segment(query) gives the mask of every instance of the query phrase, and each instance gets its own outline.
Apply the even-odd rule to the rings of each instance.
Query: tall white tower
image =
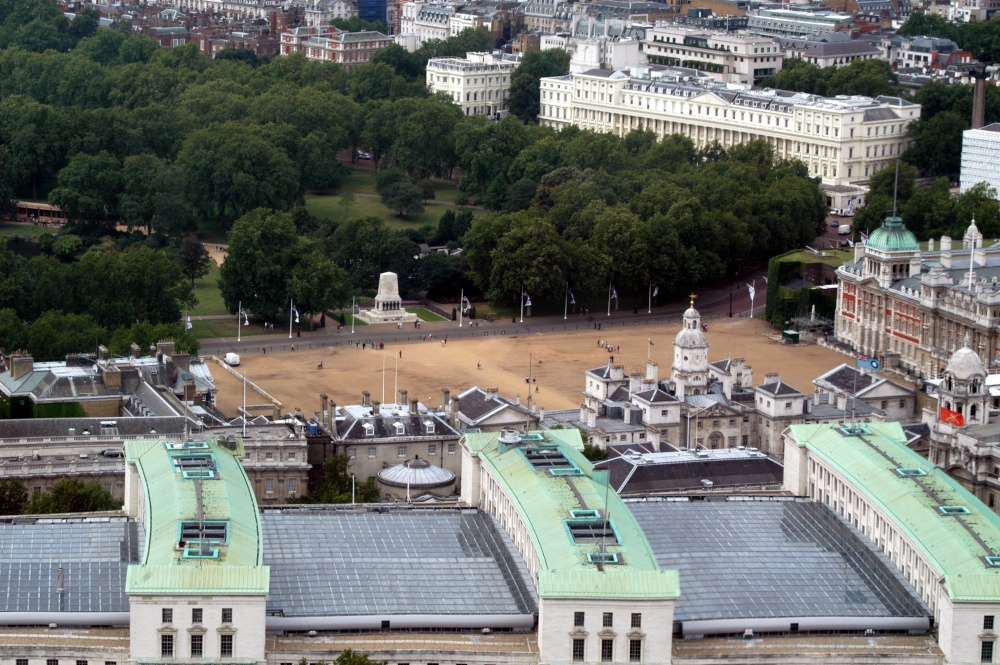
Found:
[[[701,328],[701,315],[694,307],[694,300],[696,296],[692,295],[689,309],[684,312],[682,326],[674,341],[674,359],[672,367],[672,379],[675,385],[677,399],[683,400],[686,395],[705,393],[708,381],[708,342]]]

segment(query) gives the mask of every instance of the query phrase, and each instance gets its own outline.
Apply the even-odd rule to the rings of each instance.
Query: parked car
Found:
[[[224,357],[224,361],[227,365],[234,366],[240,366],[240,357],[237,353],[229,352]]]
[[[364,151],[356,151],[355,156],[357,159],[366,160],[371,160],[373,156],[369,153]]]
[[[851,233],[851,224],[841,224],[838,228],[838,235],[847,235]]]

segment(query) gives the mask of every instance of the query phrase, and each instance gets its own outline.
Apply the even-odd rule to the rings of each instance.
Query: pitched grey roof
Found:
[[[777,396],[801,395],[801,391],[786,383],[780,380],[760,385],[757,389],[762,392]]]
[[[653,404],[677,403],[679,400],[673,395],[657,388],[654,389],[634,394],[634,398]]]

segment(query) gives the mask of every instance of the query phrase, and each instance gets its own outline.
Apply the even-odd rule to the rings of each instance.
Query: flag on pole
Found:
[[[532,304],[530,297],[531,296],[526,293],[525,294],[525,301],[524,305],[529,308],[533,305]]]
[[[755,288],[752,284],[747,284],[748,289],[751,300],[755,299]]]
[[[653,347],[654,345],[653,341],[650,339],[648,339],[648,343],[650,347]]]
[[[942,423],[961,427],[965,427],[964,417],[961,412],[956,411],[941,407],[939,416]]]
[[[879,359],[860,354],[857,354],[857,366],[863,368],[869,369],[870,371],[877,372],[882,368]]]
[[[244,318],[244,326],[249,326],[249,322],[247,313],[245,309],[242,309],[240,313],[241,313]]]
[[[293,311],[295,315],[295,323],[299,323],[300,322],[300,318],[299,312],[296,307],[293,307]]]
[[[849,247],[854,248],[855,246],[855,242],[852,240],[848,239],[847,242],[849,246]]]
[[[463,313],[467,313],[471,308],[471,303],[468,298],[463,296],[462,301]]]
[[[657,297],[659,291],[658,286],[659,285],[654,285],[652,295],[653,297]]]
[[[192,320],[191,319],[190,315],[188,315],[186,321],[186,329],[189,330],[193,328]]]
[[[618,300],[618,297],[617,292],[615,288],[613,288],[611,298],[615,300]]]
[[[866,246],[868,238],[868,237],[865,233],[860,233],[859,235],[861,244]]]
[[[570,304],[575,305],[575,299],[574,295],[570,289],[569,294],[569,300]]]

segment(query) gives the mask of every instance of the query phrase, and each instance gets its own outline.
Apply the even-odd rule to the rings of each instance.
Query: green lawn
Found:
[[[854,257],[854,248],[845,248],[843,249],[826,249],[820,250],[828,256],[820,256],[805,250],[801,250],[787,254],[781,258],[781,261],[786,261],[808,263],[824,263],[831,266],[838,267]]]
[[[0,236],[7,237],[15,237],[28,238],[37,240],[40,237],[47,234],[58,234],[61,230],[56,227],[48,227],[29,225],[0,223]]]
[[[201,316],[221,315],[228,313],[224,305],[218,285],[219,277],[219,268],[214,261],[210,261],[210,271],[208,275],[195,281],[194,295],[198,298],[198,303],[195,308],[191,310],[190,315]]]
[[[376,172],[362,169],[351,169],[349,177],[340,188],[333,193],[339,195],[345,191],[351,191],[355,193],[361,193],[376,194],[375,184]],[[458,192],[457,184],[435,181],[430,181],[435,192],[435,200],[454,203]]]
[[[385,207],[379,199],[365,196],[355,196],[353,205],[344,207],[340,195],[326,195],[306,194],[306,207],[309,212],[317,217],[331,220],[336,222],[370,216],[381,217],[392,229],[415,229],[425,225],[436,227],[441,217],[451,206],[435,205],[425,205],[423,213],[404,219],[395,215],[393,211]]]
[[[443,317],[424,308],[407,308],[408,312],[416,314],[420,320],[421,320],[430,322],[448,320]]]
[[[192,333],[199,339],[216,338],[237,338],[237,331],[235,318],[231,319],[214,319],[193,321]],[[242,326],[239,336],[243,337],[260,336],[266,333],[262,326],[256,325]]]

